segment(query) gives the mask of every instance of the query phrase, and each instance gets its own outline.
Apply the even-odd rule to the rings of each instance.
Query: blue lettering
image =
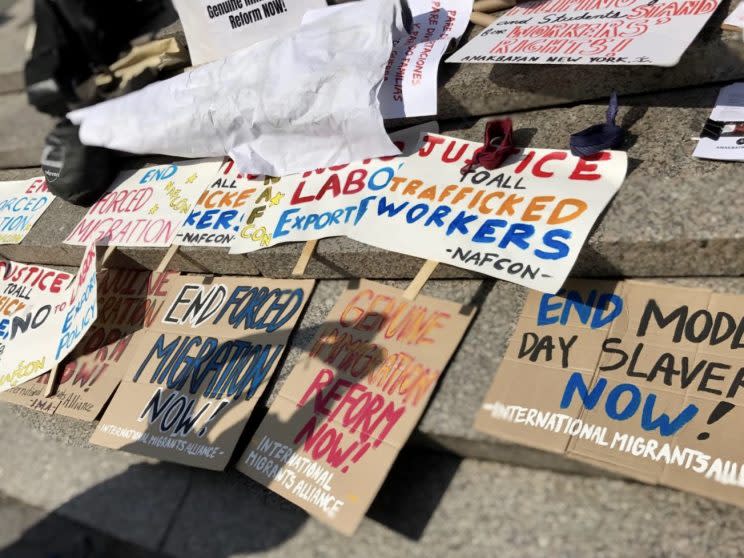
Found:
[[[547,232],[543,237],[543,242],[545,246],[554,250],[553,252],[545,251],[537,248],[534,253],[539,258],[547,260],[555,260],[563,258],[567,256],[570,250],[568,245],[558,239],[570,239],[572,235],[570,231],[563,229],[555,229]]]

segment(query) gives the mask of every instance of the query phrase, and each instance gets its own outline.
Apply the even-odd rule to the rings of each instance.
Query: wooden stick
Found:
[[[406,289],[403,295],[403,297],[410,300],[414,300],[418,295],[420,291],[438,265],[438,262],[431,260],[427,260],[422,266],[415,277]]]
[[[161,273],[165,271],[180,247],[179,245],[173,244],[168,248],[166,253],[160,262],[155,270],[156,273]]]
[[[44,397],[47,398],[52,397],[56,392],[58,384],[58,380],[63,367],[60,363],[55,368],[49,372],[49,378],[46,385],[44,393]]]
[[[306,242],[295,266],[292,271],[292,275],[303,275],[310,260],[316,249],[319,240],[311,240]]]
[[[477,0],[473,5],[473,12],[491,13],[511,8],[515,6],[516,4],[515,0]]]
[[[471,12],[470,20],[473,24],[485,27],[487,27],[497,19],[496,17],[491,15],[478,12]]]
[[[116,245],[108,245],[100,261],[99,265],[99,269],[106,267],[108,261],[112,256],[115,251],[116,251],[117,247]]]

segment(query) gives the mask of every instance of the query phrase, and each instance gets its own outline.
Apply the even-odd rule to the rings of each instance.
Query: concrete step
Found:
[[[4,95],[0,95],[0,127],[3,141],[0,145],[0,169],[10,169],[18,167],[38,167],[40,160],[45,138],[55,124],[55,120],[51,117],[38,111],[28,104],[26,95],[23,91]]]
[[[744,251],[740,250],[744,231],[739,225],[744,209],[744,199],[740,194],[740,168],[734,163],[697,160],[691,157],[695,142],[688,140],[699,133],[716,99],[718,87],[705,87],[650,96],[623,97],[619,120],[629,131],[629,171],[627,179],[590,236],[573,270],[575,276],[719,276],[740,275],[744,270]],[[367,246],[345,238],[322,239],[305,275],[320,278],[356,277],[383,278],[413,278],[422,260]],[[0,256],[38,263],[76,266],[83,251],[59,243],[87,212],[57,199],[20,246],[0,246]],[[272,247],[249,255],[228,257],[221,250],[198,248],[185,249],[171,262],[176,270],[288,277],[303,246],[296,243]],[[517,145],[550,148],[568,148],[569,134],[604,120],[605,104],[585,104],[569,107],[522,112],[514,116]],[[113,265],[140,266],[153,269],[163,256],[165,249],[124,249]],[[441,122],[444,133],[481,142],[485,120],[455,119]],[[473,278],[475,273],[441,264],[433,276],[441,278]],[[39,173],[38,169],[0,171],[0,181]]]
[[[0,94],[21,91],[24,86],[23,72],[26,56],[24,47],[33,19],[33,0],[0,0]]]
[[[151,551],[186,558],[287,557],[453,557],[481,555],[519,558],[545,556],[569,557],[672,556],[676,557],[739,556],[744,544],[744,510],[674,491],[617,480],[563,474],[466,459],[430,450],[407,448],[401,454],[357,533],[351,540],[308,518],[305,513],[233,470],[217,473],[166,464],[84,444],[82,423],[28,412],[8,406],[0,406],[0,443],[8,450],[0,453],[0,490],[24,503]],[[49,519],[30,515],[25,532],[46,532]],[[1,551],[0,556],[19,556]]]

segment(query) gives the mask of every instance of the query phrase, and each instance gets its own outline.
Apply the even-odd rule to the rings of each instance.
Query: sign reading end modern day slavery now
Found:
[[[579,158],[564,150],[520,149],[494,171],[479,167],[462,174],[461,169],[470,161],[479,143],[428,133],[420,149],[409,156],[372,160],[282,178],[277,186],[285,196],[252,224],[250,233],[236,236],[230,252],[241,253],[284,242],[301,241],[343,234],[355,240],[384,249],[453,265],[546,292],[556,292],[566,279],[594,223],[624,181],[628,160],[624,152],[607,151],[590,158]]]
[[[556,296],[530,292],[513,338],[475,422],[476,429],[503,439],[558,453],[645,481],[687,491],[744,506],[744,435],[740,427],[744,416],[744,296],[714,293],[708,290],[638,282],[570,281]]]
[[[452,302],[421,296],[412,301],[404,298],[401,290],[362,279],[359,285],[343,293],[312,342],[308,355],[295,366],[237,465],[238,470],[309,512],[313,516],[346,534],[353,533],[376,495],[396,457],[418,421],[442,373],[464,334],[475,312]]]
[[[112,365],[121,368],[122,381],[91,439],[94,444],[206,469],[221,470],[226,466],[249,417],[275,370],[287,346],[288,339],[308,299],[314,284],[313,280],[274,280],[258,278],[188,276],[170,278],[160,318],[150,326],[135,333],[130,341],[126,359]]]
[[[641,65],[674,66],[719,5],[719,0],[532,0],[520,3],[498,19],[449,58],[446,62],[467,63],[499,63]]]
[[[213,179],[222,163],[222,159],[205,159],[150,167],[122,172],[108,191],[91,207],[86,215],[69,234],[64,243],[75,245],[84,245],[90,242],[103,245],[150,247],[168,247],[173,243],[178,229],[196,201]]]

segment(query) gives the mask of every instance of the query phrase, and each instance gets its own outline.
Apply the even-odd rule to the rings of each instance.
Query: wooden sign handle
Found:
[[[180,246],[173,243],[168,249],[158,265],[155,270],[156,273],[160,273],[165,272],[172,259],[179,250]]]
[[[404,292],[403,297],[410,300],[414,300],[418,295],[420,291],[438,265],[438,262],[433,260],[427,260],[422,266],[414,278]]]
[[[294,276],[299,275],[303,275],[310,260],[316,249],[319,240],[311,240],[306,242],[295,266],[291,274]]]
[[[47,398],[51,397],[55,395],[58,384],[58,380],[63,367],[60,362],[54,369],[50,370],[49,377],[45,389],[44,393],[44,397]]]

